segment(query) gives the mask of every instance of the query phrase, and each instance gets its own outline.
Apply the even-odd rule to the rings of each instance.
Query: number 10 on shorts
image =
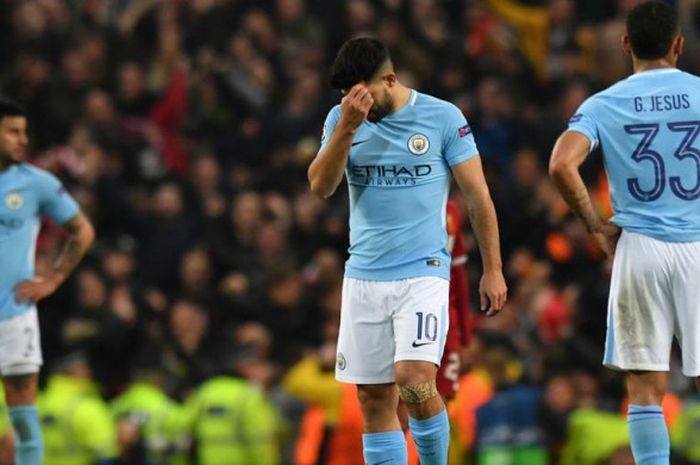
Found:
[[[416,339],[413,343],[413,347],[421,347],[419,346],[430,344],[436,341],[438,332],[438,319],[436,315],[432,313],[416,312],[417,322],[417,330]]]

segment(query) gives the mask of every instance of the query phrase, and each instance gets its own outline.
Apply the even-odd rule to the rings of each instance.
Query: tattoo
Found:
[[[594,232],[601,222],[600,218],[593,205],[586,187],[582,181],[575,186],[571,186],[566,184],[561,184],[560,191],[562,196],[567,204],[582,221],[589,232]]]
[[[414,385],[406,385],[398,387],[401,399],[408,404],[421,404],[435,397],[438,393],[435,381],[428,382]]]
[[[55,272],[60,275],[64,279],[69,275],[82,259],[87,251],[92,241],[92,231],[87,235],[84,234],[86,228],[92,228],[86,217],[80,213],[63,225],[64,229],[69,232],[70,236],[55,264]]]

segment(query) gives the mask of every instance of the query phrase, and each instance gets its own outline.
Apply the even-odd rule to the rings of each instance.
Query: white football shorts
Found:
[[[40,344],[40,336],[37,312],[36,307],[31,310],[13,317],[6,320],[0,320],[0,375],[5,376],[38,373],[43,361]]]
[[[677,337],[682,353],[682,370],[685,375],[693,377],[700,375],[700,242],[678,243],[660,241],[644,235],[623,231],[615,251],[609,298],[606,344],[604,364],[610,368],[628,371],[668,371],[673,337]]]
[[[400,361],[427,361],[439,366],[443,351],[449,323],[448,305],[449,299],[449,281],[438,277],[419,277],[392,281],[371,281],[345,278],[343,284],[341,315],[336,368],[336,377],[338,381],[356,384],[382,384],[394,382],[394,363]]]

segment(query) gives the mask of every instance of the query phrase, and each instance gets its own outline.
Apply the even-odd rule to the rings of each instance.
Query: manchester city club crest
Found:
[[[346,367],[346,360],[343,354],[342,353],[338,353],[336,363],[339,370],[344,370]]]
[[[11,192],[6,195],[5,199],[5,203],[7,207],[14,210],[18,209],[22,207],[24,203],[24,198],[20,193],[16,192]]]
[[[430,142],[426,135],[420,134],[415,134],[409,138],[408,143],[408,148],[411,153],[418,156],[425,154],[430,148]]]

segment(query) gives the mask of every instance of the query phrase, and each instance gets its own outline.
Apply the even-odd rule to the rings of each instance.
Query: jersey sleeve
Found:
[[[449,166],[453,166],[478,155],[478,150],[473,135],[472,131],[462,112],[455,106],[450,104],[445,110],[444,116],[443,155]]]
[[[568,126],[568,130],[578,132],[584,135],[590,142],[590,151],[593,151],[599,145],[599,139],[597,123],[596,124],[597,118],[595,107],[595,100],[589,98],[583,103],[569,121]]]
[[[79,210],[78,204],[66,190],[58,179],[48,172],[41,172],[38,179],[39,189],[39,202],[41,212],[46,215],[59,224],[63,224],[78,214]]]
[[[329,112],[324,123],[321,136],[319,152],[325,148],[331,137],[340,119],[340,105],[335,105]]]

